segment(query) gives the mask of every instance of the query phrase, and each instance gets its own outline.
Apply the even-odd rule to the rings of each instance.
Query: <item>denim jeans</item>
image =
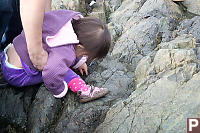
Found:
[[[22,30],[22,26],[20,17],[19,6],[19,0],[0,0],[0,45],[0,50],[3,50],[7,45],[13,41],[14,37],[16,37]]]

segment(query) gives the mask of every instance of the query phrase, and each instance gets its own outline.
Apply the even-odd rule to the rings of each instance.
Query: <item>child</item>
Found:
[[[75,12],[70,10],[58,10],[56,11],[52,11],[45,14],[42,34],[43,38],[43,47],[48,53],[48,58],[47,63],[42,72],[35,69],[29,57],[26,44],[24,32],[19,35],[13,40],[13,44],[11,44],[5,48],[1,55],[2,71],[5,78],[11,85],[20,87],[40,83],[43,81],[52,94],[57,98],[62,98],[68,92],[68,87],[74,92],[78,94],[79,100],[81,102],[87,102],[101,97],[107,94],[108,90],[105,88],[100,88],[92,86],[86,85],[84,81],[75,73],[74,73],[72,69],[79,69],[82,75],[84,70],[87,76],[87,67],[86,63],[87,59],[91,60],[97,58],[97,59],[105,57],[109,51],[110,45],[111,40],[109,32],[105,25],[97,18],[87,17],[83,18],[79,12]]]

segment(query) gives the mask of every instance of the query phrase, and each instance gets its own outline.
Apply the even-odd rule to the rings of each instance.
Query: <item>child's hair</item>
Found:
[[[90,59],[93,59],[98,58],[98,59],[102,58],[106,56],[109,50],[111,42],[111,37],[109,32],[107,28],[103,22],[97,18],[93,17],[86,17],[77,20],[73,20],[72,23],[74,30],[79,40],[81,45],[83,45]]]

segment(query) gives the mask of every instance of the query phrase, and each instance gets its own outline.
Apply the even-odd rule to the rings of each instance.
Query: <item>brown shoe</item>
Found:
[[[78,99],[80,103],[84,103],[87,102],[100,98],[104,96],[108,93],[108,89],[106,88],[100,88],[92,86],[88,86],[89,90],[89,92],[84,94],[84,92],[80,91],[77,92]]]

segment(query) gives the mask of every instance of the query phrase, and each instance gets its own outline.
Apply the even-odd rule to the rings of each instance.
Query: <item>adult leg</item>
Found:
[[[22,25],[20,15],[19,4],[19,0],[9,0],[12,1],[12,6],[13,12],[11,17],[10,18],[9,23],[6,29],[4,30],[6,30],[4,36],[3,36],[1,44],[4,49],[8,44],[12,42],[15,37],[21,33],[22,29]],[[46,0],[46,3],[45,12],[51,11],[51,0]]]
[[[6,30],[1,42],[1,47],[4,48],[10,43],[11,43],[16,36],[20,34],[22,30],[22,26],[21,21],[19,7],[19,0],[12,0],[12,7],[13,11],[12,16],[11,16],[7,26],[6,29]]]
[[[2,37],[5,32],[7,26],[9,22],[11,17],[12,17],[13,10],[12,1],[14,0],[0,0],[0,19],[1,17],[0,22],[0,43],[2,38]]]
[[[0,0],[0,50],[3,50],[3,48],[1,44],[2,37],[4,34],[7,26],[9,22],[11,17],[12,17],[13,10],[12,5],[12,1],[14,0]],[[0,73],[0,87],[6,87],[8,83],[5,80],[2,75],[2,73]]]

